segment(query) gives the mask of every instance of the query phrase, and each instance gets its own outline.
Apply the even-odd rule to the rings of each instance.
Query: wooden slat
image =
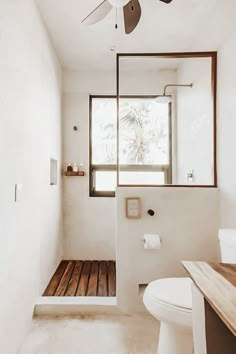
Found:
[[[73,272],[70,280],[66,291],[64,296],[75,296],[76,292],[79,282],[82,269],[83,265],[83,262],[81,261],[77,261]]]
[[[85,261],[83,265],[82,271],[78,287],[76,294],[76,296],[86,296],[88,283],[90,270],[91,266],[91,261]]]
[[[62,277],[55,293],[55,296],[64,296],[65,293],[69,282],[73,271],[76,263],[75,261],[69,261],[67,265],[66,269]]]
[[[44,296],[54,296],[55,293],[62,277],[66,269],[68,262],[69,261],[62,261],[59,265],[50,282],[43,295]]]
[[[116,296],[116,266],[114,261],[65,261],[65,260],[60,263],[48,286],[43,295],[44,296]]]
[[[88,285],[87,296],[97,296],[97,292],[98,276],[98,269],[99,269],[98,265],[98,261],[93,261],[91,267],[90,275]]]
[[[106,261],[102,261],[100,262],[99,263],[99,268],[98,285],[98,296],[108,296],[107,278],[107,263]]]
[[[113,261],[109,261],[108,264],[108,297],[109,295],[111,297],[116,296],[116,271],[115,262]]]

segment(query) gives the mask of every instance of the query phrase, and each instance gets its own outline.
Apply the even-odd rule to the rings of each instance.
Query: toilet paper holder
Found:
[[[162,244],[162,240],[159,234],[144,234],[143,241],[143,243],[144,249],[149,250],[160,250]]]
[[[145,239],[143,237],[142,241],[143,245],[145,243]],[[160,242],[162,245],[162,241],[163,242],[161,238],[160,237]]]

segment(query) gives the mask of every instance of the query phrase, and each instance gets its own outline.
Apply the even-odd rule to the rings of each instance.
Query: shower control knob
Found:
[[[147,212],[150,216],[154,216],[155,214],[155,212],[151,209],[150,208]]]

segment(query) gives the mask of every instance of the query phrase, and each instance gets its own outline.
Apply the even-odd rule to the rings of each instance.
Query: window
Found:
[[[116,166],[117,160],[117,138],[116,97],[90,97],[90,196],[114,196],[117,183],[117,170]]]
[[[171,116],[170,112],[171,108],[170,104],[160,104],[155,102],[154,97],[143,96],[141,97],[124,97],[120,98],[120,104],[119,113],[120,117],[119,126],[119,185],[162,185],[167,183],[171,183],[171,160]],[[90,96],[90,196],[114,196],[117,183],[117,123],[116,98],[113,96]]]

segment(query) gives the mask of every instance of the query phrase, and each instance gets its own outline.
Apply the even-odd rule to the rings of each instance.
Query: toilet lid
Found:
[[[192,309],[192,297],[191,286],[192,282],[190,278],[164,278],[166,279],[161,279],[151,282],[148,286],[148,291],[157,301],[161,301],[171,305],[185,309]]]

